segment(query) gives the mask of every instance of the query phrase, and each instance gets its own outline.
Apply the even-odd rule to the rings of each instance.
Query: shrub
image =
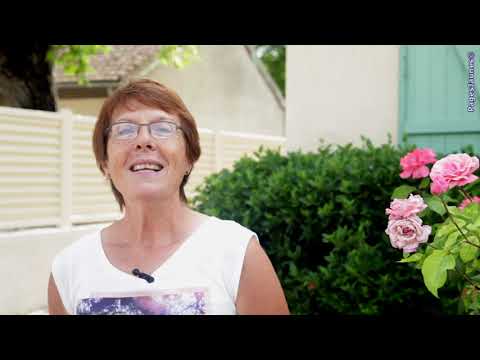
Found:
[[[295,314],[380,314],[412,312],[437,314],[455,312],[456,300],[436,300],[425,289],[421,275],[413,267],[398,263],[398,251],[392,248],[385,232],[385,208],[389,206],[392,190],[401,184],[399,160],[410,148],[396,148],[390,144],[374,147],[370,141],[364,138],[362,147],[355,147],[350,144],[333,149],[329,146],[321,146],[316,152],[304,153],[298,151],[282,155],[277,151],[260,149],[253,158],[245,157],[235,163],[233,170],[223,170],[206,178],[193,200],[194,207],[204,213],[239,222],[257,233],[276,270],[285,291],[291,312]],[[453,291],[444,287],[443,292]]]

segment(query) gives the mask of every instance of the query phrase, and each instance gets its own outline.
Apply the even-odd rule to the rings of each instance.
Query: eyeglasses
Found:
[[[139,130],[141,126],[147,126],[149,130],[149,134],[156,139],[167,139],[173,135],[178,129],[183,131],[182,127],[178,125],[172,121],[163,120],[145,124],[140,124],[132,122],[124,121],[115,123],[108,127],[105,131],[106,136],[111,130],[111,135],[113,139],[118,140],[130,140],[134,139],[138,136]]]

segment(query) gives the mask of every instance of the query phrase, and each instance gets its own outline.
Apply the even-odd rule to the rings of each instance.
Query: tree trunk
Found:
[[[46,55],[50,47],[49,45],[35,43],[30,45],[0,45],[0,105],[4,106],[51,111],[57,111],[56,99],[53,84],[52,65],[46,60]]]

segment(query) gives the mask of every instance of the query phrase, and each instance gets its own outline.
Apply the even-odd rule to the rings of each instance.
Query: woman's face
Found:
[[[185,173],[190,171],[191,166],[186,157],[186,146],[184,137],[181,130],[177,130],[168,139],[157,139],[151,136],[146,126],[141,126],[136,138],[129,140],[123,140],[115,139],[110,131],[107,147],[107,160],[104,168],[118,190],[123,195],[126,205],[130,202],[140,200],[151,200],[155,198],[162,200],[175,196],[179,199],[179,189]],[[116,109],[113,114],[110,125],[122,121],[127,121],[142,124],[147,124],[155,121],[167,119],[181,125],[179,119],[173,115],[156,108],[152,108],[135,101],[128,102],[128,107],[122,106]],[[154,165],[154,169],[145,168],[145,164]]]

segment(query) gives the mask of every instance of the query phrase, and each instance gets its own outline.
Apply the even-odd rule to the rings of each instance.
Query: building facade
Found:
[[[478,94],[478,87],[475,81],[475,71],[478,67],[479,46],[442,45],[420,46],[401,45],[375,46],[360,45],[350,46],[342,45],[330,46],[287,46],[286,135],[288,149],[316,150],[321,139],[331,144],[361,143],[361,135],[366,136],[377,144],[387,143],[390,136],[394,144],[405,142],[431,147],[440,152],[455,151],[468,144],[480,149],[480,124],[479,111],[473,105]]]

